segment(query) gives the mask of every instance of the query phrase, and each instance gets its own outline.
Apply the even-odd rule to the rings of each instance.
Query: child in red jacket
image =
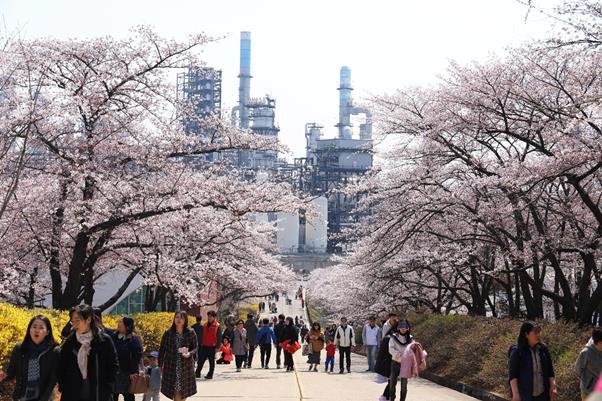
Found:
[[[328,367],[330,363],[330,371],[332,374],[335,360],[335,355],[336,347],[332,340],[329,339],[327,342],[326,349],[326,357],[325,368],[325,372],[328,372]]]
[[[223,340],[223,344],[220,347],[218,351],[222,353],[221,357],[215,362],[218,364],[229,364],[233,361],[233,357],[229,340],[226,336]]]

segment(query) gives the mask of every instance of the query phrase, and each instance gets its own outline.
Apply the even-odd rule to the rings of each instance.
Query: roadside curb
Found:
[[[432,373],[427,371],[421,372],[420,376],[428,380],[443,386],[473,397],[483,401],[508,401],[509,399],[482,389],[471,386],[463,383],[457,382],[442,376]]]

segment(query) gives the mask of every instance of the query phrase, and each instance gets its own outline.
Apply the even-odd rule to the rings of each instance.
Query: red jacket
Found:
[[[233,358],[233,357],[230,345],[229,344],[227,345],[221,345],[219,349],[220,352],[222,352],[222,357],[225,361],[232,362]]]
[[[214,347],[218,345],[218,337],[219,323],[215,320],[211,326],[208,325],[209,322],[207,322],[203,325],[202,340],[202,346],[210,347]]]
[[[326,353],[327,357],[330,357],[335,356],[336,347],[334,343],[331,343],[326,346]]]

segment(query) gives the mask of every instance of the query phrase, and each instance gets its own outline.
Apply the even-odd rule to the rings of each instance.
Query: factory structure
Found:
[[[208,154],[187,161],[200,166],[226,158],[240,169],[245,179],[257,179],[289,182],[298,192],[311,196],[315,213],[274,213],[255,215],[254,219],[276,225],[275,241],[283,262],[296,269],[308,271],[332,265],[331,255],[346,252],[344,230],[353,226],[361,216],[355,209],[359,200],[357,196],[345,195],[341,188],[357,180],[371,169],[373,162],[372,117],[370,111],[354,105],[352,95],[351,70],[344,66],[340,70],[339,99],[339,116],[335,138],[324,138],[324,127],[316,122],[306,124],[304,132],[306,142],[305,157],[295,158],[292,163],[279,159],[277,152],[241,150],[236,152]],[[277,139],[280,130],[276,122],[276,101],[272,96],[251,97],[251,33],[242,31],[240,41],[239,100],[232,112],[232,118],[236,125],[257,135],[271,136]],[[222,116],[222,71],[207,66],[189,69],[177,75],[177,94],[179,99],[190,103],[194,109],[194,114],[201,118],[210,115]],[[107,313],[130,314],[144,311],[145,297],[151,289],[143,284],[143,278],[137,275],[114,307]],[[116,271],[100,280],[94,299],[94,305],[103,303],[115,292],[116,288],[125,278],[125,273]],[[204,135],[206,129],[198,119],[184,121],[185,130],[191,134]],[[209,288],[203,296],[201,304],[216,299],[215,288]],[[353,131],[353,116],[360,116],[359,130]],[[206,314],[205,308],[195,308],[195,313]]]
[[[357,222],[360,216],[355,210],[359,199],[355,196],[345,195],[341,190],[344,186],[354,182],[373,167],[372,115],[369,110],[354,105],[352,96],[351,69],[343,66],[340,70],[339,101],[339,115],[336,138],[323,138],[324,127],[317,123],[309,123],[305,125],[306,152],[304,157],[295,158],[293,164],[279,159],[277,152],[244,150],[228,155],[240,169],[254,176],[269,180],[288,180],[297,191],[313,196],[314,209],[319,213],[306,216],[303,211],[293,215],[281,213],[257,216],[259,220],[275,223],[277,227],[276,241],[282,255],[298,268],[322,267],[331,254],[345,252],[345,240],[342,232]],[[253,134],[278,138],[280,129],[276,122],[276,100],[269,95],[254,98],[251,94],[251,32],[240,32],[240,52],[238,104],[232,109],[231,116],[234,123],[243,129],[249,129]],[[205,67],[191,69],[178,75],[177,86],[179,98],[192,101],[196,113],[201,117],[211,113],[220,115],[221,111],[221,71]],[[354,132],[353,116],[360,116],[359,132]],[[200,127],[190,123],[185,126],[193,132],[198,132]],[[226,155],[215,155],[214,160]],[[304,260],[298,263],[292,259]]]
[[[340,71],[339,100],[339,118],[336,138],[323,138],[324,127],[317,123],[305,124],[306,151],[304,157],[296,158],[292,163],[279,159],[277,152],[241,150],[236,152],[214,153],[184,160],[200,167],[226,158],[240,169],[245,179],[271,180],[275,182],[287,181],[300,193],[311,195],[314,213],[270,213],[253,216],[257,220],[277,225],[275,240],[283,262],[298,270],[307,271],[332,265],[331,258],[333,254],[345,252],[345,238],[341,235],[346,228],[352,228],[361,216],[354,210],[359,200],[356,196],[345,195],[341,190],[344,186],[354,182],[371,169],[373,160],[372,124],[370,111],[353,104],[350,68],[342,67]],[[277,138],[280,130],[276,122],[276,101],[272,96],[251,97],[251,34],[242,31],[240,42],[239,101],[232,111],[233,121],[242,129],[248,129],[254,134]],[[184,128],[189,134],[200,135],[211,134],[200,120],[209,115],[222,116],[222,71],[207,67],[189,68],[177,75],[177,94],[179,99],[192,105],[195,115],[201,118],[184,121]],[[137,275],[116,303],[104,313],[126,315],[145,311],[147,297],[154,289],[145,285],[143,277]],[[93,305],[104,304],[127,278],[126,271],[114,270],[96,281]],[[217,298],[216,286],[210,286],[199,298],[199,305],[213,304]],[[207,307],[178,305],[206,318]],[[352,117],[362,115],[358,133],[353,131]],[[52,303],[49,296],[41,303],[48,306]]]

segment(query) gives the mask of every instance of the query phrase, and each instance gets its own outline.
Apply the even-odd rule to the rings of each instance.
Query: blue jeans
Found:
[[[377,350],[378,346],[376,345],[367,345],[366,348],[367,348],[368,368],[370,371],[374,371],[375,367],[376,360],[377,354]]]
[[[333,370],[334,366],[335,358],[334,356],[327,356],[326,358],[325,367],[327,371],[330,364],[330,369]]]

